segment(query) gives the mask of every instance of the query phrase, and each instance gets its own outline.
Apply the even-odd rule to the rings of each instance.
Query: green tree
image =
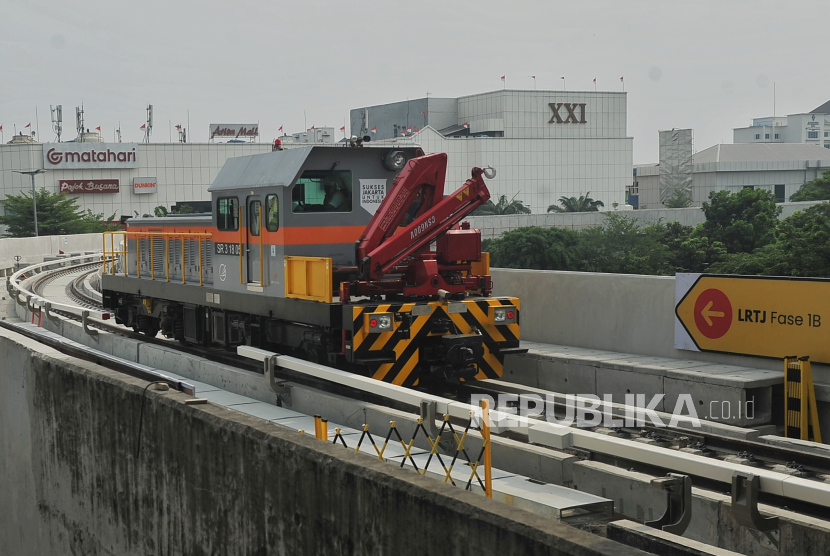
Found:
[[[169,213],[168,209],[164,206],[163,205],[159,205],[154,208],[154,216],[159,218],[166,217]],[[148,216],[150,215],[146,215],[144,216]]]
[[[491,199],[481,206],[476,209],[470,216],[506,215],[517,214],[531,214],[530,207],[525,206],[522,201],[516,199],[518,193],[508,200],[505,195],[500,195],[497,203],[494,203]]]
[[[580,232],[579,237],[578,262],[579,270],[591,272],[602,272],[636,274],[666,274],[671,272],[668,263],[668,248],[657,240],[653,235],[640,227],[637,219],[628,217],[615,213],[609,213],[603,226],[585,229]]]
[[[604,207],[604,202],[592,199],[589,192],[585,195],[578,197],[567,197],[563,196],[559,198],[558,203],[562,206],[553,205],[549,205],[547,212],[589,212],[598,211],[600,207]]]
[[[720,242],[726,249],[728,253],[747,253],[774,241],[776,229],[781,208],[776,202],[774,194],[767,190],[743,189],[735,194],[725,191],[714,191],[709,194],[709,202],[703,202],[702,209],[706,217],[706,221],[698,225],[691,237],[706,238],[712,242]]]
[[[803,201],[826,200],[830,200],[830,170],[826,170],[822,176],[803,184],[794,194],[790,196],[790,201]]]
[[[690,207],[693,201],[691,194],[681,189],[675,189],[671,196],[663,203],[666,208],[685,208]]]
[[[492,266],[504,268],[523,268],[545,270],[573,270],[577,243],[577,233],[569,229],[557,228],[523,227],[505,233],[499,238],[487,242],[482,248],[490,253]]]
[[[69,198],[63,193],[54,194],[43,188],[36,193],[38,220],[38,234],[42,236],[53,235],[66,235],[98,232],[117,229],[118,223],[114,221],[115,213],[104,221],[103,214],[93,214],[89,208],[85,211],[77,206],[78,198]],[[4,237],[34,237],[34,211],[32,197],[24,191],[19,195],[7,195],[3,203],[5,210],[5,216],[0,217],[0,224],[7,226]]]
[[[778,229],[777,238],[778,256],[784,261],[787,275],[807,277],[830,277],[830,204],[823,203],[809,208],[803,211],[798,211],[781,222]]]

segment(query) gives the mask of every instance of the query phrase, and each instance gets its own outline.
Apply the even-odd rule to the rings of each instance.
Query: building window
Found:
[[[765,135],[765,139],[769,139],[770,138],[770,134],[768,133],[766,134]]]
[[[775,184],[774,187],[774,192],[777,202],[782,203],[786,201],[785,192],[785,185],[781,184]]]
[[[319,212],[352,212],[352,177],[350,171],[306,171],[293,187],[292,192],[292,212],[298,213]]]
[[[266,229],[270,232],[276,232],[279,228],[279,202],[278,195],[266,195],[266,213],[265,217],[266,225]]]
[[[217,201],[217,226],[218,230],[234,231],[238,230],[238,202],[236,198],[219,198]]]
[[[830,137],[830,132],[826,131],[825,130],[824,135],[825,138]]]
[[[808,131],[807,134],[807,138],[810,139],[817,139],[819,138],[818,131]]]
[[[755,139],[758,140],[760,139],[760,134],[755,134]]]
[[[779,139],[779,134],[776,133],[775,135],[774,133],[774,137],[775,139]]]

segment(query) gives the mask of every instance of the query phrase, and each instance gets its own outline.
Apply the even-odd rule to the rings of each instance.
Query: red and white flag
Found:
[[[593,80],[593,81],[595,84],[597,80],[596,79],[595,77]]]
[[[506,77],[505,75],[502,75],[500,79],[503,81],[505,81]]]
[[[376,133],[377,129],[377,127],[375,126],[369,130],[373,133]]]
[[[315,129],[315,127],[313,124],[310,129],[313,130]]]
[[[342,126],[340,129],[340,131],[345,131],[346,127],[345,129],[345,126]]]
[[[4,130],[3,129],[3,127],[1,124],[0,126],[0,131]]]
[[[97,126],[99,127],[96,127],[96,130],[100,132],[101,130],[101,126]]]
[[[533,75],[530,77],[535,80],[537,78],[535,77],[537,76]]]
[[[177,126],[175,126],[177,130],[181,130],[182,126],[181,124],[177,124]]]
[[[415,129],[415,133],[417,133],[421,130],[418,128],[417,128]]]
[[[30,128],[31,124],[29,123],[24,127],[26,128]]]
[[[405,136],[406,134],[406,132],[405,131],[401,131],[401,136]]]
[[[468,127],[468,122],[465,122],[462,124],[463,128],[467,129],[469,126]]]
[[[412,128],[413,127],[409,126],[408,125],[407,132],[411,132],[410,133],[412,132]]]
[[[140,128],[140,129],[145,130],[146,128],[146,124],[143,124]]]
[[[560,78],[563,80],[566,78],[563,76]]]
[[[281,125],[278,130],[279,131],[283,131],[283,126]]]
[[[624,81],[624,77],[622,75],[620,78],[620,81]]]

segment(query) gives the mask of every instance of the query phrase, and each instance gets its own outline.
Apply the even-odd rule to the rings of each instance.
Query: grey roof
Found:
[[[741,144],[719,144],[694,154],[694,164],[714,162],[762,162],[820,160],[830,161],[830,150],[816,145],[797,143],[745,143]]]
[[[828,101],[816,108],[809,113],[813,114],[830,114],[830,101]]]
[[[242,189],[260,186],[279,185],[292,185],[314,146],[292,148],[268,153],[228,158],[208,191]]]

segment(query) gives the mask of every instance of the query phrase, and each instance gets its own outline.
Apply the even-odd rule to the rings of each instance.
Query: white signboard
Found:
[[[362,208],[371,214],[374,215],[382,202],[386,195],[386,179],[360,179],[360,204]]]
[[[157,189],[157,177],[137,177],[133,179],[134,194],[149,194],[156,193]]]
[[[138,168],[137,153],[137,144],[131,143],[52,143],[43,145],[44,161],[45,170],[69,169],[108,168]]]

